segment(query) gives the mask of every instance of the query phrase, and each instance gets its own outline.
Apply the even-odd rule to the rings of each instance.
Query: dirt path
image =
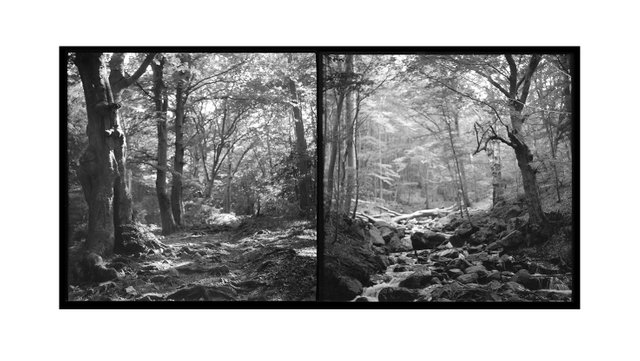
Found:
[[[73,285],[69,287],[69,300],[74,301],[96,300],[103,301],[309,301],[315,301],[316,283],[316,231],[310,222],[277,218],[260,218],[246,221],[237,231],[213,232],[202,230],[194,230],[177,233],[160,240],[168,247],[163,252],[139,257],[116,257],[107,261],[107,266],[115,268],[121,275],[119,279],[98,284]]]

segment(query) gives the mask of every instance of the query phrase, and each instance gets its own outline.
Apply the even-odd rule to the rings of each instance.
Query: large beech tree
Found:
[[[490,141],[499,141],[506,144],[514,150],[518,166],[520,170],[531,223],[546,228],[548,222],[541,205],[536,176],[537,170],[532,166],[533,156],[525,137],[523,126],[527,118],[523,112],[528,99],[533,77],[542,59],[540,54],[516,56],[509,54],[505,54],[500,57],[495,56],[445,57],[445,67],[452,68],[446,63],[453,64],[458,75],[465,71],[475,73],[486,81],[504,97],[509,117],[510,123],[506,124],[502,119],[500,107],[488,101],[460,90],[453,86],[446,80],[437,80],[440,84],[481,104],[489,107],[493,112],[496,120],[490,125],[477,124],[481,130],[478,136],[478,143],[486,145]],[[496,129],[496,123],[500,123],[507,137],[501,136],[502,132]]]
[[[83,86],[88,120],[86,133],[88,137],[88,145],[81,156],[78,175],[89,210],[88,220],[87,251],[102,255],[109,254],[114,251],[115,239],[114,231],[120,221],[114,212],[120,206],[114,195],[117,177],[122,173],[126,165],[118,163],[118,154],[122,154],[125,142],[124,133],[121,128],[117,110],[120,106],[114,99],[107,73],[107,66],[104,53],[75,53],[74,62],[78,69]]]

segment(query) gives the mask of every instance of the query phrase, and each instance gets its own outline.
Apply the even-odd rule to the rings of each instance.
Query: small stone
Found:
[[[460,282],[465,284],[470,283],[476,282],[478,279],[478,274],[476,273],[471,273],[469,274],[464,274],[458,277],[457,280]]]
[[[457,268],[451,268],[453,269],[449,269],[447,272],[451,277],[456,278],[464,274],[465,273],[461,270]]]
[[[408,267],[401,265],[397,265],[399,266],[394,267],[393,272],[403,272],[408,271]]]

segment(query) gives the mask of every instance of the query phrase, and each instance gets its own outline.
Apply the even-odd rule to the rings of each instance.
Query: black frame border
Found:
[[[374,46],[212,46],[59,46],[59,80],[60,92],[59,105],[60,127],[60,190],[59,309],[65,309],[580,309],[580,46]],[[222,53],[241,52],[266,53],[312,53],[316,54],[317,101],[317,205],[317,270],[316,301],[244,301],[222,302],[194,301],[159,302],[113,301],[68,301],[68,264],[68,198],[67,75],[68,52],[126,52],[218,52]],[[323,194],[324,165],[323,116],[323,56],[331,54],[458,54],[500,54],[504,53],[541,54],[566,53],[573,55],[574,77],[572,81],[573,136],[572,140],[574,157],[572,164],[573,257],[574,261],[572,302],[498,302],[494,303],[456,302],[340,302],[320,301],[322,294],[321,285],[324,244]]]

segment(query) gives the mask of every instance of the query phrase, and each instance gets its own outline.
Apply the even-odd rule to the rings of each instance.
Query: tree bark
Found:
[[[172,172],[171,206],[174,219],[178,226],[182,226],[183,222],[182,216],[183,212],[183,198],[182,181],[184,161],[184,138],[183,125],[185,114],[185,108],[186,98],[184,92],[184,86],[183,79],[178,79],[176,86],[176,106],[174,130],[175,136],[174,174]]]
[[[349,89],[346,94],[345,119],[346,133],[345,148],[345,163],[346,161],[345,172],[346,181],[345,188],[345,201],[343,205],[343,213],[350,214],[351,200],[354,193],[356,166],[354,143],[355,129],[354,104],[354,97],[353,90]],[[353,76],[354,66],[353,55],[346,55],[346,73],[349,77]]]
[[[314,208],[312,194],[312,182],[310,168],[311,162],[307,153],[307,145],[304,127],[296,85],[293,79],[289,78],[287,80],[289,92],[292,99],[292,109],[295,127],[296,147],[295,152],[299,177],[298,181],[299,201],[299,205],[303,215],[308,216],[313,213]],[[289,54],[288,59],[289,64],[293,62],[292,54]]]
[[[116,176],[114,190],[115,234],[115,247],[116,251],[121,248],[122,243],[121,234],[122,236],[121,227],[133,221],[132,199],[130,188],[127,183],[126,154],[127,149],[126,138],[124,134],[125,126],[124,119],[122,119],[122,128],[123,134],[122,138],[116,141],[123,143],[115,146],[114,153],[117,161],[118,169]],[[112,91],[114,103],[119,104],[123,91],[138,80],[145,72],[155,55],[154,53],[148,54],[142,63],[133,75],[127,76],[124,70],[124,64],[125,54],[121,53],[114,53],[109,62],[109,83]]]
[[[491,172],[492,176],[492,189],[493,187],[492,204],[495,205],[504,198],[504,182],[502,178],[501,169],[501,163],[498,150],[496,149],[501,145],[496,141],[491,141],[487,144],[486,151],[487,155],[489,159]]]
[[[331,212],[332,201],[334,190],[334,174],[338,148],[338,142],[340,142],[339,131],[344,94],[339,94],[337,97],[337,109],[335,114],[332,134],[331,149],[329,161],[329,166],[327,174],[327,186],[326,207],[325,212],[328,216]]]
[[[116,155],[116,148],[124,146],[124,134],[121,130],[117,114],[118,104],[114,102],[113,96],[107,76],[107,69],[103,53],[76,53],[74,61],[79,71],[84,91],[88,120],[87,127],[88,145],[81,156],[78,174],[79,178],[89,210],[86,250],[101,255],[108,255],[114,252],[115,237],[114,190],[116,178],[120,169]]]
[[[536,177],[536,170],[530,165],[533,160],[533,156],[522,135],[522,127],[524,122],[524,118],[522,112],[528,96],[532,78],[541,59],[540,55],[533,55],[522,79],[518,82],[516,82],[518,75],[513,58],[507,54],[507,60],[510,64],[511,70],[510,79],[510,95],[509,104],[512,129],[507,131],[511,145],[515,152],[519,167],[522,175],[523,187],[527,201],[529,214],[530,218],[530,222],[543,228],[547,228],[548,222],[546,217],[542,209]],[[518,83],[522,83],[522,91],[518,98]]]
[[[455,166],[456,166],[456,172],[458,177],[459,185],[459,190],[462,197],[462,201],[466,208],[470,206],[468,197],[466,191],[466,186],[463,179],[460,165],[454,143],[450,120],[446,119],[446,123],[449,136],[450,144]]]
[[[168,151],[167,128],[168,96],[166,86],[163,79],[163,70],[165,61],[164,56],[157,64],[152,62],[153,78],[153,91],[158,137],[156,188],[162,224],[162,232],[165,236],[175,231],[176,226],[171,207],[171,201],[167,191],[167,155]]]
[[[231,195],[231,191],[232,169],[232,153],[228,158],[228,167],[227,182],[226,186],[224,202],[223,207],[223,212],[228,213],[230,212]]]

